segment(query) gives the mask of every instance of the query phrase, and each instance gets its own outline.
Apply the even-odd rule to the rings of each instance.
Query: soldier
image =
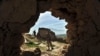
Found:
[[[34,37],[36,37],[36,31],[35,30],[33,31]]]
[[[51,37],[49,32],[47,38],[47,42],[48,50],[46,51],[50,51],[50,46],[52,51],[53,49],[53,47]]]

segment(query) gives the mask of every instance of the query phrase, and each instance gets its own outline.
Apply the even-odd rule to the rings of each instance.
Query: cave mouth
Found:
[[[67,29],[65,27],[67,24],[67,22],[63,19],[60,20],[59,17],[56,17],[52,16],[51,12],[49,11],[47,11],[43,13],[40,13],[39,17],[37,21],[34,26],[31,27],[29,33],[30,34],[34,33],[32,32],[34,31],[38,32],[38,29],[41,28],[46,28],[50,29],[55,32],[56,35],[62,34],[66,34]]]
[[[58,42],[60,42],[63,43],[65,45],[66,44],[66,38],[68,37],[66,36],[67,35],[66,32],[67,32],[67,30],[65,27],[67,25],[67,22],[64,19],[59,19],[59,17],[55,17],[51,15],[51,12],[50,11],[47,11],[43,13],[40,13],[40,15],[36,23],[35,23],[35,25],[31,27],[29,33],[25,33],[23,34],[25,41],[24,44],[26,44],[29,47],[28,49],[29,49],[29,51],[31,50],[32,51],[30,48],[30,47],[33,48],[33,44],[35,47],[39,47],[37,46],[38,44],[34,42],[37,42],[38,40],[35,38],[36,36],[34,35],[34,30],[37,36],[37,33],[39,32],[39,28],[45,28],[45,29],[50,29],[51,31],[54,32],[56,37],[57,37],[57,41],[59,41],[57,42],[59,45],[60,43],[58,43]],[[22,50],[24,50],[25,51],[25,49],[23,49],[23,47],[24,45],[22,45]],[[42,41],[42,43],[45,43],[45,41]],[[55,45],[55,42],[54,42],[54,45]],[[44,33],[44,32],[43,32]],[[27,48],[26,48],[27,49]],[[45,48],[46,49],[46,48]]]

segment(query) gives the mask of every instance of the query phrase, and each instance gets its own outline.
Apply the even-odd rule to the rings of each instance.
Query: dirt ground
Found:
[[[52,43],[54,47],[55,48],[51,51],[47,51],[47,46],[46,42],[43,42],[39,44],[38,43],[37,41],[32,41],[35,43],[33,44],[27,45],[29,44],[24,43],[21,48],[22,51],[29,51],[33,52],[37,47],[40,48],[41,52],[42,50],[42,55],[40,56],[63,56],[65,54],[62,54],[62,52],[64,49],[67,53],[67,49],[69,45],[69,44],[58,42],[57,41],[53,42]],[[36,44],[38,45],[35,45]]]

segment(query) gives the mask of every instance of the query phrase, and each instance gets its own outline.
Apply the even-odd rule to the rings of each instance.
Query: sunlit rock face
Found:
[[[58,17],[60,17],[62,19],[66,19],[66,20],[68,23],[69,24],[65,27],[68,29],[67,33],[67,37],[69,37],[65,40],[71,45],[68,50],[68,51],[65,56],[100,56],[100,37],[100,19],[100,0],[0,0],[0,56],[20,56],[20,51],[21,53],[20,47],[24,41],[23,36],[22,38],[21,33],[26,32],[28,32],[29,28],[34,25],[37,20],[39,16],[39,13],[49,10],[51,11],[53,16]]]

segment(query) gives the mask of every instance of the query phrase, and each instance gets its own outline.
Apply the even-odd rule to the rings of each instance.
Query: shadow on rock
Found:
[[[37,48],[33,51],[35,52],[29,51],[24,51],[22,54],[22,56],[41,56],[41,52],[40,48]]]

